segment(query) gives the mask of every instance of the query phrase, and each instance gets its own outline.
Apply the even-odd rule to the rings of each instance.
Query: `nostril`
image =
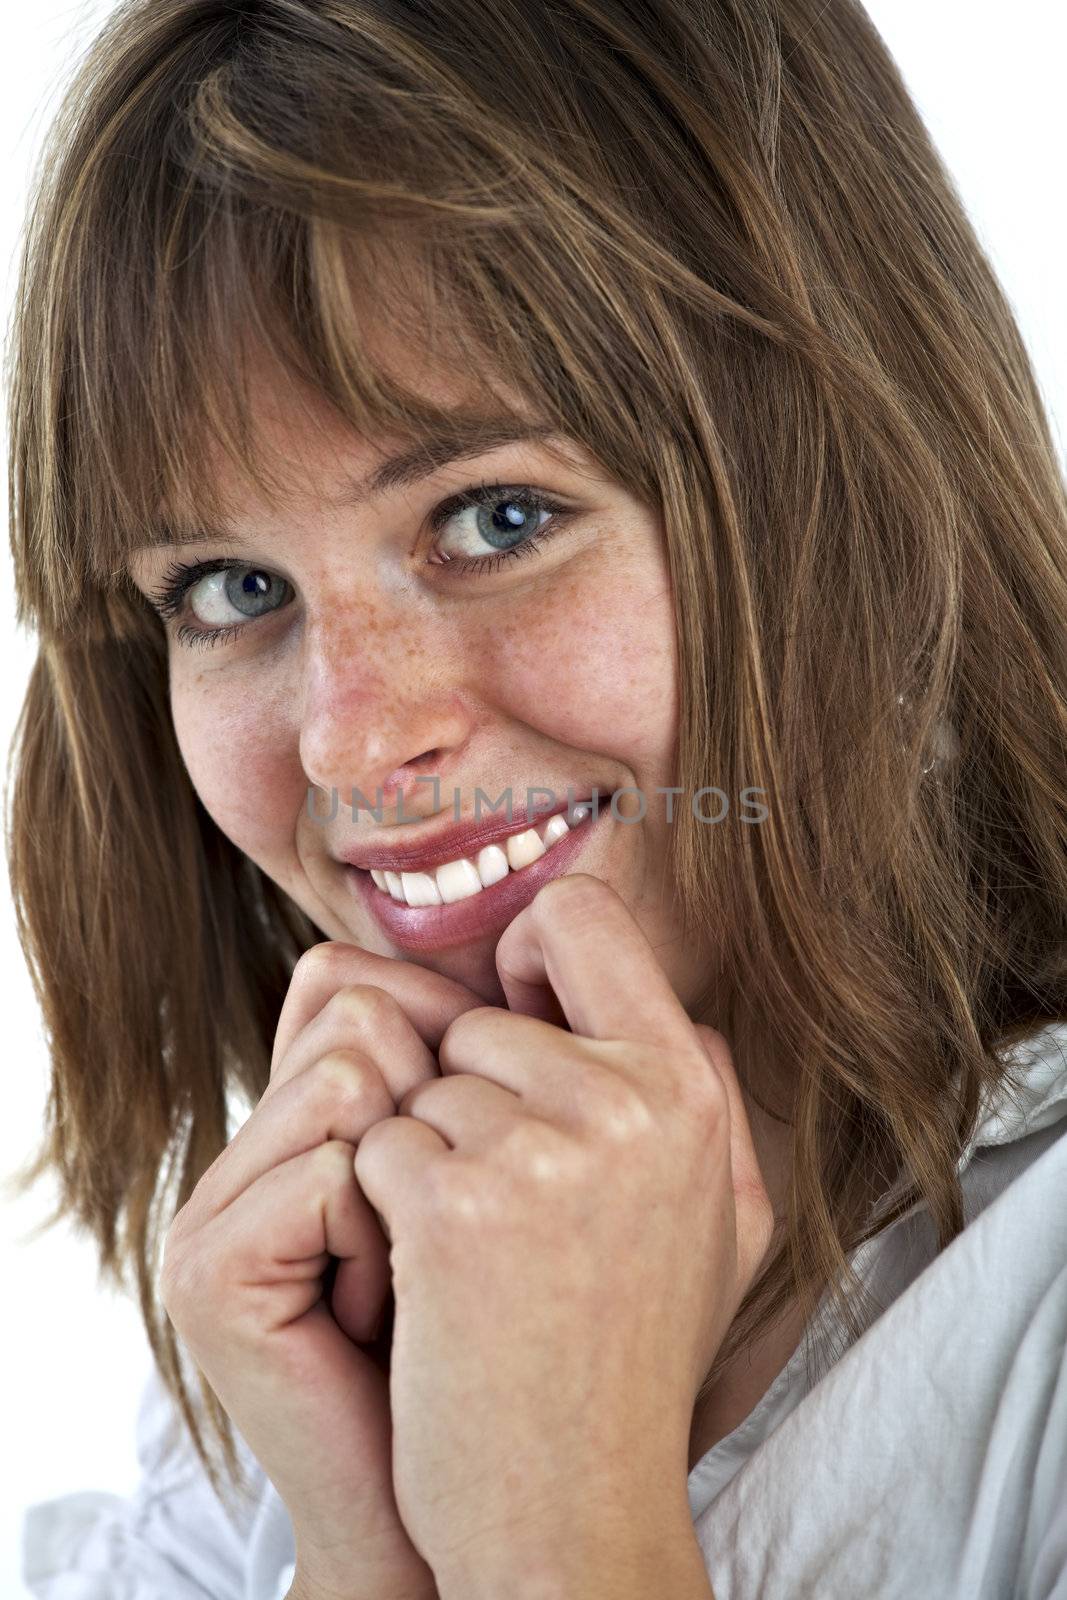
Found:
[[[441,763],[434,758],[436,752],[429,752],[427,756],[420,757],[418,762],[408,762],[402,769],[398,769],[383,783],[379,792],[382,803],[391,820],[398,823],[424,821],[445,809],[454,798],[454,794],[450,795],[441,776]]]
[[[444,752],[439,748],[432,748],[405,762],[392,773],[387,781],[389,783],[401,783],[410,782],[413,776],[431,772],[439,765]]]

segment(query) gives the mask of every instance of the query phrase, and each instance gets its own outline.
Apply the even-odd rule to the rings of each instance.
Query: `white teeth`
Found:
[[[506,850],[509,866],[514,870],[527,866],[545,853],[545,847],[535,829],[531,828],[522,833],[510,836],[506,841]]]
[[[451,903],[479,892],[483,886],[477,869],[471,861],[464,858],[446,864],[436,870],[436,882],[443,902]]]
[[[429,873],[421,872],[411,873],[403,872],[401,878],[404,893],[408,906],[426,906],[440,904],[442,898],[434,878]]]
[[[570,824],[562,812],[553,816],[544,824],[510,836],[500,844],[488,844],[478,852],[476,862],[464,857],[444,864],[432,871],[399,873],[389,870],[371,869],[371,877],[378,888],[385,891],[402,904],[418,907],[454,902],[475,894],[506,877],[510,871],[519,870],[533,863],[590,813],[592,807],[582,804],[573,807]]]
[[[546,848],[550,847],[555,841],[570,831],[565,816],[558,814],[549,819],[544,831],[543,840]]]
[[[477,859],[477,870],[482,887],[488,887],[507,876],[510,869],[505,851],[497,844],[485,846],[479,853]]]

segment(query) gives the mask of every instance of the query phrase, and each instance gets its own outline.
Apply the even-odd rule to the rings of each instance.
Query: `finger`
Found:
[[[460,1147],[466,1152],[477,1152],[498,1141],[515,1122],[517,1118],[526,1116],[520,1096],[489,1079],[467,1075],[457,1075],[420,1084],[405,1097],[399,1108],[401,1116],[416,1118],[436,1131],[454,1149]]]
[[[447,1140],[427,1123],[413,1117],[399,1115],[379,1123],[364,1136],[355,1152],[354,1169],[357,1182],[379,1218],[390,1243],[403,1223],[404,1212],[409,1205],[416,1205],[426,1189],[428,1176],[434,1166],[451,1155]]]
[[[549,881],[505,929],[496,947],[496,966],[510,1009],[541,1017],[537,995],[549,988],[557,997],[572,1032],[589,1038],[626,1040],[660,1046],[693,1046],[693,1027],[641,927],[619,895],[603,881],[577,872]]]
[[[438,1075],[437,1060],[394,995],[375,985],[351,984],[336,990],[294,1039],[286,1053],[276,1056],[264,1100],[327,1053],[346,1050],[362,1053],[378,1071],[395,1103],[417,1083]]]
[[[455,980],[412,963],[374,953],[340,941],[326,941],[307,950],[296,964],[276,1028],[271,1068],[286,1054],[296,1036],[337,990],[351,984],[371,984],[393,995],[427,1046],[434,1051],[451,1019],[470,1006],[484,1004],[484,1000]]]
[[[244,1321],[244,1330],[255,1337],[281,1329],[305,1314],[321,1296],[321,1277],[332,1255],[349,1264],[346,1299],[349,1337],[368,1340],[391,1283],[388,1254],[378,1221],[353,1175],[353,1145],[334,1139],[269,1170],[182,1245],[212,1267],[198,1274],[201,1305],[191,1312],[210,1321],[209,1336],[217,1340],[220,1307],[233,1306]],[[241,1303],[240,1290],[253,1292]]]
[[[521,1100],[525,1114],[553,1120],[573,1109],[582,1094],[582,1070],[588,1061],[595,1065],[600,1059],[593,1051],[591,1042],[557,1028],[542,1019],[486,1006],[468,1011],[456,1019],[442,1039],[438,1054],[442,1082],[453,1075],[474,1075],[507,1089]],[[420,1103],[417,1094],[408,1095],[404,1105]]]
[[[375,1212],[375,1221],[381,1241],[382,1258],[386,1265],[384,1288],[376,1295],[366,1264],[358,1257],[338,1261],[332,1290],[326,1298],[333,1317],[341,1330],[356,1343],[363,1345],[387,1376],[390,1353],[392,1316],[395,1311],[388,1244]]]
[[[266,1096],[203,1175],[186,1207],[182,1230],[199,1227],[233,1203],[236,1198],[269,1171],[328,1141],[342,1139],[355,1146],[373,1124],[395,1114],[395,1103],[377,1069],[356,1051],[335,1050],[326,1054],[297,1077],[281,1085],[268,1100]]]
[[[540,969],[526,971],[520,974],[517,963],[505,969],[501,966],[500,946],[504,939],[503,934],[497,946],[496,961],[498,975],[504,988],[508,1011],[546,1022],[564,1032],[573,1031],[564,1008],[547,978]],[[506,935],[528,908],[524,909],[505,930]]]

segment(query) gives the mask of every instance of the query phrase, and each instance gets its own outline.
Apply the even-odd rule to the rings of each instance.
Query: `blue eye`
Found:
[[[436,540],[439,562],[449,564],[454,570],[482,572],[496,570],[504,560],[532,554],[550,534],[539,520],[542,515],[548,519],[553,533],[568,516],[568,509],[537,490],[527,486],[511,488],[498,484],[484,484],[452,497],[437,508],[431,520],[436,531],[474,511],[462,531],[468,539],[489,547],[487,552],[461,549],[459,556],[440,550],[441,540]]]
[[[175,563],[166,571],[160,590],[151,596],[151,602],[163,620],[178,616],[188,605],[196,622],[207,626],[182,625],[175,635],[181,643],[215,644],[240,632],[247,622],[289,603],[293,590],[287,581],[251,564],[215,559],[187,564]],[[228,610],[237,612],[239,620],[233,621],[226,615]]]
[[[435,538],[435,552],[427,559],[436,567],[446,566],[449,574],[481,574],[498,569],[504,562],[533,555],[574,512],[533,487],[482,484],[451,496],[435,508],[429,520],[435,535],[471,510],[475,513],[461,530],[461,545],[466,540],[469,548],[455,553],[442,549],[442,539]],[[288,604],[294,595],[290,583],[261,567],[224,558],[188,563],[175,563],[165,572],[160,588],[148,598],[165,622],[191,610],[194,622],[184,621],[174,634],[179,643],[195,645],[215,645],[235,637],[253,621]]]
[[[219,567],[209,574],[205,574],[187,589],[193,614],[198,621],[216,626],[226,624],[231,619],[225,614],[227,606],[237,611],[241,618],[250,620],[285,603],[284,591],[291,588],[284,580],[278,579],[261,569],[246,565]]]

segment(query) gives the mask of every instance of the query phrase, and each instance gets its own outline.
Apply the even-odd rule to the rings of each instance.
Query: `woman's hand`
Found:
[[[394,1438],[394,1483],[401,1517],[444,1595],[504,1594],[515,1577],[541,1573],[576,1583],[623,1544],[689,1526],[685,1489],[690,1428],[696,1394],[770,1243],[773,1219],[725,1039],[691,1023],[638,924],[613,889],[586,874],[551,880],[501,935],[495,961],[511,1010],[480,1006],[457,1016],[439,1042],[440,1077],[421,1082],[399,1101],[399,1116],[374,1126],[358,1145],[355,1174],[389,1231],[396,1306],[390,1376]],[[571,1031],[553,1024],[560,1006]]]
[[[333,941],[312,948],[299,960],[279,1017],[268,1087],[249,1118],[203,1176],[167,1234],[161,1291],[171,1321],[287,1506],[297,1539],[297,1594],[356,1600],[407,1600],[437,1595],[432,1573],[410,1543],[398,1515],[392,1484],[388,1374],[366,1349],[391,1295],[388,1253],[378,1218],[361,1193],[352,1162],[360,1142],[414,1088],[439,1074],[434,1052],[450,1022],[482,1001],[459,983],[412,965]],[[323,1296],[323,1277],[333,1257],[337,1263],[331,1295]]]

